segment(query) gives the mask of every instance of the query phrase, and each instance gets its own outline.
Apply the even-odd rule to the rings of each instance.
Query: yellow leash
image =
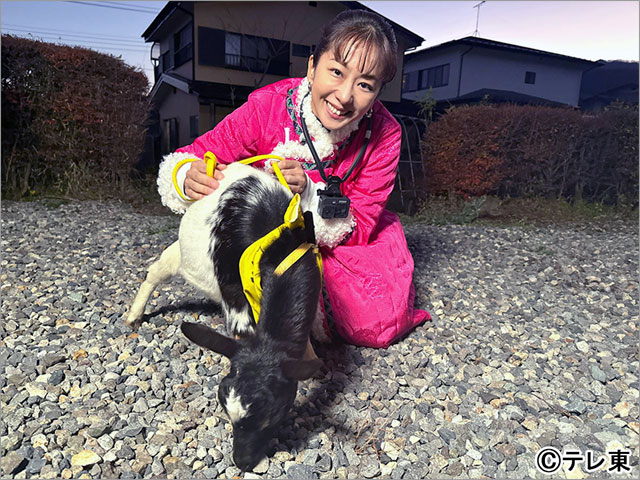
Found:
[[[243,253],[240,259],[239,266],[240,275],[244,293],[251,307],[255,322],[258,323],[260,311],[260,302],[262,295],[261,278],[259,266],[263,253],[279,238],[285,229],[304,228],[304,219],[300,203],[300,195],[295,193],[284,215],[284,222],[261,238],[252,243]],[[321,255],[317,246],[306,241],[300,245],[283,260],[276,268],[274,272],[275,276],[281,276],[311,249],[315,254],[321,277],[323,269]],[[217,158],[212,152],[207,151],[204,156],[207,175],[213,177],[217,163]],[[177,172],[181,166],[198,159],[184,159],[174,167],[173,176],[173,182],[176,189],[182,198],[193,202],[182,194],[177,181]],[[240,163],[249,164],[265,159],[284,160],[280,156],[268,154],[251,157],[240,161]],[[277,162],[273,162],[272,166],[279,181],[291,192],[290,188],[279,167]]]
[[[186,197],[182,192],[177,180],[177,174],[179,170],[184,164],[193,162],[199,159],[184,159],[176,164],[173,171],[172,180],[175,189],[183,200],[188,201],[196,201]],[[216,156],[212,152],[207,151],[204,156],[204,160],[206,164],[206,172],[208,176],[213,178],[218,161]],[[239,163],[248,165],[261,160],[270,159],[281,161],[283,158],[276,155],[266,154],[268,155],[260,155],[241,160]],[[277,178],[289,191],[291,191],[277,163],[273,163],[272,165]]]

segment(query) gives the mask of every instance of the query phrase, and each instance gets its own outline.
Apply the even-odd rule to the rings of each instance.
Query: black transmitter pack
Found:
[[[341,180],[339,177],[333,176],[329,176],[328,181],[327,188],[318,191],[319,200],[318,207],[318,213],[323,219],[341,218],[345,218],[348,216],[350,205],[350,199],[342,194],[339,187]]]

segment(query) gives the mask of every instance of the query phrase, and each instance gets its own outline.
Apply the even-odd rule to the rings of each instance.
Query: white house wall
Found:
[[[565,62],[544,56],[520,55],[509,52],[475,48],[464,57],[460,95],[486,88],[517,92],[574,106],[578,106],[582,69]],[[527,71],[535,72],[535,84],[525,84],[525,75]]]
[[[452,46],[433,53],[421,58],[420,54],[405,56],[405,61],[404,74],[434,67],[449,63],[449,81],[448,85],[432,88],[432,95],[435,100],[442,100],[452,98],[457,96],[459,66],[461,49],[456,46]],[[419,100],[427,94],[428,90],[419,90],[411,92],[406,92],[402,94],[403,98],[411,100]]]
[[[192,143],[193,139],[190,135],[189,117],[199,115],[199,107],[196,95],[190,95],[178,89],[174,89],[171,87],[165,87],[171,90],[163,100],[159,109],[160,115],[160,124],[163,129],[164,120],[175,118],[178,120],[178,145],[181,147]]]
[[[470,51],[468,45],[454,45],[438,51],[412,54],[405,58],[405,74],[449,63],[449,81],[448,85],[431,89],[435,100],[452,99],[482,89],[491,89],[509,91],[547,99],[574,106],[578,105],[583,66],[550,57],[520,54],[507,51],[473,47]],[[402,97],[409,100],[418,100],[426,95],[429,90],[418,90],[411,92],[403,92]],[[536,72],[535,84],[526,84],[524,80],[526,71]],[[463,60],[460,87],[458,91],[461,56]]]

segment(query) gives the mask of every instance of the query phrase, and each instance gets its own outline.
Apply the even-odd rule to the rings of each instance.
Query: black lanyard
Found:
[[[309,94],[308,92],[301,102],[300,115],[301,125],[304,135],[321,177],[327,184],[341,184],[348,178],[355,168],[357,164],[362,158],[370,140],[373,120],[372,115],[369,116],[367,127],[365,134],[365,140],[360,150],[358,155],[348,170],[342,178],[341,177],[332,175],[328,178],[325,173],[321,162],[311,140],[304,118],[302,105]]]

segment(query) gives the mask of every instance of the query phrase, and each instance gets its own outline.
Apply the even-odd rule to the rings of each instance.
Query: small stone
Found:
[[[580,398],[576,397],[572,397],[570,401],[565,405],[565,409],[572,413],[583,414],[587,410],[587,406],[585,402]]]
[[[46,458],[42,457],[38,458],[34,457],[29,462],[26,467],[26,472],[32,476],[38,476],[42,469],[46,465],[47,461]]]
[[[147,403],[144,398],[141,397],[141,398],[137,400],[133,406],[133,411],[139,413],[143,413],[147,411],[149,407],[148,407]]]
[[[101,422],[92,425],[87,429],[87,433],[94,438],[98,438],[102,436],[110,431],[110,425],[105,422]]]
[[[536,421],[532,418],[527,418],[520,424],[526,429],[531,431],[536,429],[538,425]]]
[[[48,383],[54,386],[58,385],[64,381],[65,377],[65,373],[61,370],[56,370],[51,373],[51,375],[49,378]]]
[[[630,407],[627,401],[620,401],[615,405],[615,409],[621,417],[626,417],[629,415]]]
[[[456,439],[456,434],[452,431],[444,427],[443,427],[438,430],[438,433],[440,436],[447,444],[451,444],[452,441]]]
[[[29,462],[28,461],[23,454],[16,451],[12,451],[4,456],[1,463],[3,473],[8,476],[17,474],[19,472],[25,469]]]
[[[46,435],[42,434],[37,434],[37,435],[32,436],[31,441],[33,448],[37,448],[39,447],[43,449],[46,453],[47,449],[48,441]]]
[[[12,374],[7,377],[7,382],[16,386],[21,386],[24,382],[26,378],[27,377],[23,374]]]
[[[253,472],[254,472],[258,474],[263,474],[267,472],[269,468],[269,460],[266,456],[254,467]]]
[[[66,357],[62,355],[54,354],[49,354],[45,356],[41,359],[41,363],[44,367],[46,369],[50,368],[52,366],[65,361]]]
[[[567,479],[583,479],[588,477],[582,470],[579,465],[575,465],[572,469],[569,468],[570,464],[569,462],[563,462],[562,466],[562,470],[563,470]]]
[[[25,386],[26,390],[30,397],[38,397],[42,398],[46,397],[47,393],[48,392],[37,383],[30,383]]]
[[[381,477],[386,478],[387,478],[391,477],[397,465],[397,462],[393,461],[380,465],[380,469]]]
[[[607,382],[607,377],[604,371],[600,369],[597,365],[593,365],[592,364],[590,369],[592,378],[603,383]]]
[[[583,353],[587,353],[589,350],[589,346],[587,342],[583,341],[578,341],[580,342],[576,342],[576,347],[579,351]]]
[[[83,450],[77,454],[72,456],[71,463],[72,466],[79,466],[83,467],[85,466],[92,465],[101,461],[101,458],[94,452],[90,450]]]
[[[376,476],[380,473],[380,465],[377,460],[373,460],[365,459],[363,466],[361,463],[360,469],[360,473],[363,477],[368,478],[372,478]]]
[[[138,425],[132,424],[125,428],[121,432],[124,437],[135,437],[142,432],[142,431],[144,427],[140,425]]]
[[[135,453],[131,447],[127,445],[123,445],[116,453],[117,457],[121,459],[129,460],[134,458],[135,457]]]
[[[83,303],[86,299],[85,295],[79,292],[73,292],[69,294],[69,298],[74,302],[79,303]]]
[[[288,478],[299,479],[314,479],[318,478],[318,474],[313,471],[313,467],[306,465],[294,464],[289,467],[286,472]]]
[[[475,460],[481,460],[482,458],[482,454],[478,451],[474,449],[471,449],[467,451],[466,454]]]
[[[506,457],[515,457],[517,452],[516,453],[516,449],[513,445],[507,444],[497,444],[494,448],[504,455]]]
[[[98,438],[98,445],[106,451],[112,450],[110,449],[113,448],[114,442],[113,437],[112,439],[110,435],[105,434]]]

